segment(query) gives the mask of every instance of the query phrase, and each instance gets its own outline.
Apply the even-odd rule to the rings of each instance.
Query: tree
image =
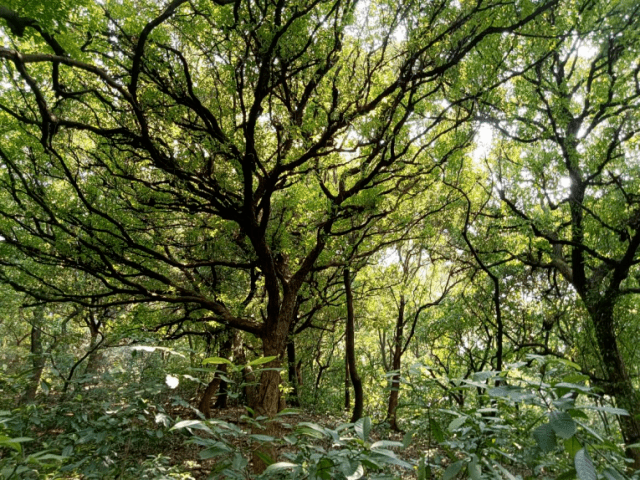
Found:
[[[557,1],[386,3],[357,4],[350,0],[287,2],[175,0],[158,9],[156,1],[134,1],[78,4],[25,2],[0,9],[13,44],[1,48],[3,93],[0,122],[3,130],[0,212],[2,280],[46,302],[74,302],[87,305],[96,298],[104,307],[128,303],[160,302],[183,306],[191,318],[221,323],[260,337],[265,356],[282,356],[299,292],[313,269],[333,267],[331,252],[341,237],[383,217],[390,206],[384,200],[391,193],[410,199],[419,178],[468,141],[467,115],[459,106],[485,87],[463,68],[465,58],[482,43],[523,28]],[[278,405],[280,374],[268,369],[262,374],[256,407],[259,414],[275,415]],[[98,286],[91,291],[76,290],[73,282],[56,277],[63,268],[94,276]],[[48,275],[33,274],[32,262],[49,266]],[[447,136],[452,139],[435,149],[434,142]]]
[[[588,3],[573,11],[550,10],[546,15],[552,32],[548,39],[532,39],[522,44],[524,63],[535,66],[513,80],[501,95],[483,99],[481,118],[493,125],[500,136],[493,154],[492,171],[493,188],[502,203],[503,227],[510,228],[509,250],[531,267],[557,271],[579,297],[590,319],[600,359],[598,370],[592,370],[592,380],[631,415],[620,417],[622,434],[627,445],[637,444],[640,439],[640,398],[620,346],[623,335],[615,312],[625,296],[639,294],[638,275],[640,232],[638,190],[639,169],[637,143],[640,138],[640,94],[638,53],[638,24],[633,20],[638,14],[639,5],[623,2],[612,6]],[[636,468],[640,467],[640,449],[627,451],[634,459]],[[527,234],[528,239],[513,241],[515,229]]]
[[[395,320],[393,326],[393,332],[388,341],[385,329],[381,329],[379,338],[384,369],[389,377],[390,390],[387,408],[387,420],[393,430],[400,431],[397,419],[397,411],[399,400],[402,360],[414,337],[419,323],[425,324],[424,314],[427,310],[440,304],[453,287],[458,283],[453,269],[446,273],[439,271],[439,266],[434,263],[435,258],[418,243],[409,243],[405,245],[398,245],[392,253],[398,260],[397,265],[391,265],[385,273],[385,277],[397,277],[397,284],[387,286],[394,306]],[[430,248],[437,249],[436,245],[431,244]],[[395,270],[399,270],[394,274],[388,270]]]

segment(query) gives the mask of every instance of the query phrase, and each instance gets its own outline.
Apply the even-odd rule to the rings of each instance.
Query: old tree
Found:
[[[532,22],[556,2],[354,2],[349,0],[277,1],[175,0],[160,7],[154,0],[121,2],[16,2],[0,8],[4,20],[1,117],[3,141],[0,149],[2,194],[0,198],[3,280],[41,301],[110,305],[147,302],[177,305],[178,318],[217,322],[260,337],[265,356],[282,356],[300,292],[312,272],[343,267],[347,247],[342,238],[365,228],[424,190],[424,179],[440,169],[470,142],[473,100],[500,81],[499,65],[481,65],[483,50],[499,48],[513,33],[535,28]],[[256,409],[270,416],[277,412],[279,373],[267,370],[261,376]]]

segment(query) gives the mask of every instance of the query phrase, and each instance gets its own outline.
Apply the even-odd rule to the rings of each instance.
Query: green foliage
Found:
[[[366,417],[355,424],[343,424],[330,428],[309,422],[299,422],[292,432],[277,438],[268,435],[254,434],[235,425],[217,420],[189,420],[177,422],[171,430],[187,429],[192,435],[189,442],[205,447],[200,453],[200,458],[217,458],[217,464],[212,473],[223,478],[301,479],[325,480],[334,479],[357,479],[361,478],[382,479],[397,478],[398,471],[412,471],[413,464],[404,460],[393,449],[403,449],[402,442],[383,440],[373,442],[367,439],[372,420]],[[253,476],[248,470],[248,462],[251,450],[259,447],[261,443],[277,444],[295,452],[282,455],[287,460],[277,462],[265,457],[269,465],[261,476]],[[273,420],[244,418],[251,426],[260,428],[263,422],[285,422],[281,416]],[[243,449],[232,446],[252,443],[259,445]]]
[[[425,436],[425,431],[433,443],[442,446],[449,464],[443,471],[444,478],[454,479],[464,468],[469,478],[555,478],[571,478],[576,476],[580,480],[593,479],[598,475],[615,475],[619,478],[629,478],[625,460],[625,452],[621,444],[601,433],[600,417],[593,412],[602,412],[613,416],[628,415],[627,411],[607,406],[597,406],[593,403],[600,398],[587,383],[574,383],[579,376],[570,363],[531,355],[528,362],[514,365],[501,374],[477,374],[469,379],[462,379],[454,389],[465,393],[465,397],[470,404],[463,409],[440,409],[429,412],[428,421],[418,417],[411,424],[415,433]],[[438,453],[427,457],[427,463],[434,469],[439,469],[444,458]],[[538,370],[544,369],[546,380],[539,376]]]

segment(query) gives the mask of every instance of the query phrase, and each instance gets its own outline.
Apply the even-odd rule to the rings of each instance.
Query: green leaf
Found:
[[[218,372],[216,374],[220,379],[229,384],[232,384],[236,382],[234,381],[228,377]]]
[[[404,434],[402,442],[402,445],[404,449],[408,448],[408,447],[411,443],[413,436],[413,432],[411,431],[409,431]]]
[[[576,478],[576,471],[575,469],[571,469],[567,471],[560,474],[556,479],[557,480],[568,480]]]
[[[577,452],[574,458],[574,463],[577,475],[580,480],[597,480],[597,477],[594,465],[587,452],[584,448]]]
[[[448,424],[448,429],[451,433],[452,432],[464,424],[467,419],[468,418],[464,416],[460,416],[451,421],[449,425]]]
[[[369,417],[363,417],[355,422],[354,428],[360,439],[364,441],[368,441],[369,435],[371,428],[371,421]]]
[[[22,452],[22,448],[20,444],[22,442],[31,441],[31,438],[23,437],[12,438],[4,435],[0,435],[0,446],[5,446],[13,449],[19,452]]]
[[[270,456],[263,452],[259,451],[254,451],[255,455],[266,465],[268,466],[273,465],[274,461]]]
[[[40,386],[41,388],[43,393],[46,395],[48,395],[50,391],[50,387],[49,385],[46,381],[42,380],[41,379]]]
[[[427,472],[426,457],[424,456],[422,457],[421,457],[418,464],[417,473],[417,480],[427,480]]]
[[[565,449],[573,459],[574,455],[575,456],[578,451],[582,449],[582,446],[578,440],[574,436],[564,441],[564,445]]]
[[[541,425],[534,430],[532,434],[536,442],[539,447],[543,452],[548,453],[552,451],[556,448],[557,444],[556,440],[556,436],[550,424],[546,423]]]
[[[581,410],[577,409],[573,408],[575,409],[570,409],[566,411],[568,412],[571,417],[575,419],[576,418],[584,419],[588,420],[590,418]]]
[[[357,473],[362,466],[360,462],[356,460],[347,458],[339,464],[339,468],[342,473],[347,477],[349,477]]]
[[[469,463],[467,468],[469,477],[473,480],[480,480],[482,477],[482,471],[480,466],[476,458],[475,458],[470,462]]]
[[[362,464],[358,463],[358,464],[355,470],[352,474],[348,475],[346,475],[346,479],[349,480],[357,480],[361,478],[364,474],[365,473]]]
[[[498,463],[494,465],[498,468],[508,480],[517,480],[517,479],[514,475],[501,465]]]
[[[448,466],[443,475],[443,480],[450,480],[452,479],[459,473],[463,466],[464,461],[458,461]]]
[[[270,362],[277,358],[276,356],[271,356],[267,357],[261,357],[253,360],[248,363],[247,366],[253,366],[262,365]]]
[[[629,415],[628,411],[624,409],[611,407],[609,406],[585,406],[584,408],[586,409],[604,412],[607,413],[616,415],[627,416]]]
[[[576,432],[576,425],[573,419],[568,413],[559,411],[555,411],[550,414],[550,423],[551,427],[557,436],[564,439],[568,439],[572,437]]]
[[[292,408],[285,408],[276,414],[276,417],[290,415],[295,415],[300,413],[301,411],[300,409]]]
[[[211,429],[202,421],[198,420],[185,420],[177,423],[169,430],[175,430],[185,428],[190,428],[203,430],[212,433]]]
[[[445,437],[444,432],[438,422],[437,423],[434,419],[430,419],[429,421],[431,433],[434,437],[437,442],[441,443],[445,441]]]
[[[376,442],[371,445],[371,449],[383,448],[392,447],[402,447],[404,446],[402,442],[387,440],[381,440]]]
[[[271,436],[267,435],[255,434],[251,434],[253,435],[249,435],[249,437],[257,441],[262,442],[271,442],[275,441],[275,438]]]
[[[216,445],[210,447],[203,450],[199,452],[199,458],[203,460],[208,460],[206,459],[214,458],[218,456],[232,452],[232,449],[225,445],[218,442]]]
[[[202,365],[211,364],[217,365],[222,364],[233,365],[233,363],[229,360],[225,358],[219,357],[208,357],[202,361]]]
[[[587,386],[579,384],[565,382],[561,382],[554,385],[555,388],[560,388],[570,390],[578,390],[586,393],[591,392],[591,388]]]
[[[603,470],[603,474],[606,478],[608,480],[624,480],[624,478],[617,470],[612,467],[608,467]]]

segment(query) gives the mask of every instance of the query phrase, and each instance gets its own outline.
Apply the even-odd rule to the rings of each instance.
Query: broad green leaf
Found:
[[[364,469],[362,464],[358,463],[357,467],[356,468],[354,472],[349,475],[346,475],[346,479],[349,480],[357,480],[361,478],[365,474]]]
[[[225,445],[218,442],[218,444],[214,446],[209,447],[199,452],[199,458],[203,460],[208,460],[206,459],[214,458],[218,456],[232,452],[232,449]]]
[[[557,444],[556,440],[556,436],[550,424],[546,423],[541,425],[534,430],[532,434],[536,442],[539,447],[543,452],[548,453],[552,451],[556,448]]]
[[[553,430],[558,437],[565,439],[571,438],[576,432],[576,424],[572,418],[568,413],[560,411],[553,411],[550,415],[550,420],[549,424],[553,429]]]
[[[597,477],[594,465],[587,452],[584,448],[577,452],[574,458],[574,462],[577,475],[580,480],[597,480]]]
[[[229,360],[225,358],[219,357],[208,357],[202,361],[203,366],[204,365],[211,364],[217,365],[222,364],[233,365],[233,363]]]
[[[612,467],[608,467],[603,470],[603,474],[606,478],[608,480],[625,480],[623,476],[615,469]]]
[[[580,449],[582,449],[582,446],[578,440],[574,436],[564,441],[564,445],[565,449],[569,454],[569,455],[573,458]]]
[[[277,358],[276,356],[270,356],[266,357],[261,357],[253,360],[248,363],[247,366],[256,366],[265,364],[270,362]]]
[[[342,473],[347,477],[355,474],[362,466],[360,462],[354,459],[347,458],[339,464],[339,468]]]
[[[448,466],[443,475],[443,480],[450,480],[452,479],[459,473],[463,466],[464,462],[462,461],[458,461]]]
[[[461,416],[452,420],[448,426],[448,431],[452,432],[461,426],[466,422],[467,418],[468,417],[462,416]]]
[[[316,474],[320,479],[325,480],[332,480],[332,471],[334,466],[334,462],[330,459],[325,457],[318,462],[316,469]]]
[[[589,418],[582,410],[573,408],[566,411],[572,418],[576,419],[576,418],[588,420]]]
[[[402,446],[406,449],[410,445],[413,438],[413,432],[411,431],[407,431],[404,435],[403,437]]]
[[[478,463],[477,459],[474,458],[468,465],[467,468],[469,477],[473,480],[480,480],[482,477],[482,471],[481,467]]]
[[[266,465],[268,466],[274,463],[274,460],[267,454],[263,452],[259,451],[254,451],[255,455]]]
[[[354,428],[360,439],[364,441],[368,441],[370,431],[371,427],[371,421],[369,417],[363,417],[355,422]]]
[[[600,411],[611,414],[624,416],[628,416],[629,414],[627,410],[621,408],[617,408],[608,406],[586,406],[583,408],[590,410]]]

